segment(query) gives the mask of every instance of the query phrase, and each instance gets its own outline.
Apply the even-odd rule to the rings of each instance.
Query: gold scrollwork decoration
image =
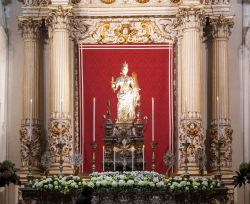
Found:
[[[135,0],[139,3],[144,4],[149,2],[151,0]]]
[[[170,2],[176,4],[180,2],[180,0],[170,0]]]
[[[81,0],[71,0],[72,5],[73,4],[77,4],[81,2]]]
[[[115,2],[115,0],[101,0],[102,3],[107,4],[111,4]]]
[[[133,41],[132,38],[133,36],[137,34],[138,31],[135,29],[129,24],[122,24],[121,28],[115,29],[114,32],[118,38],[118,42],[121,43],[129,43]]]

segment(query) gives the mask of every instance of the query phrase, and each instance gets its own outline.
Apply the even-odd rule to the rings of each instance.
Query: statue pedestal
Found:
[[[144,136],[143,131],[144,127],[143,123],[137,122],[139,123],[117,123],[113,124],[111,120],[107,120],[107,124],[104,124],[105,134],[104,138],[105,150],[105,171],[132,171],[130,170],[139,171],[143,171],[143,154]]]

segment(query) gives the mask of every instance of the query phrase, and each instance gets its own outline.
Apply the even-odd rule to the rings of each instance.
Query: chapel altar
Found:
[[[153,172],[153,176],[148,176],[148,187],[156,187],[155,191],[145,190],[145,197],[156,197],[151,202],[161,201],[167,204],[169,199],[174,203],[194,203],[190,196],[189,188],[175,196],[167,179],[180,175],[184,182],[194,182],[196,177],[209,178],[205,182],[211,184],[212,192],[204,191],[205,203],[218,201],[222,203],[232,203],[234,195],[232,179],[232,131],[229,111],[228,52],[228,43],[234,19],[230,9],[230,3],[226,0],[131,0],[127,1],[103,0],[86,1],[82,0],[52,0],[50,1],[24,1],[22,11],[18,19],[19,26],[24,42],[24,72],[25,82],[23,88],[23,118],[20,131],[21,159],[20,177],[23,184],[33,183],[20,188],[20,201],[26,197],[28,202],[33,198],[38,202],[42,192],[39,182],[45,176],[46,183],[55,178],[63,186],[71,173],[82,178],[81,182],[75,177],[76,186],[81,188],[90,187],[97,203],[101,203],[100,198],[106,194],[111,196],[113,192],[99,191],[95,176],[96,172],[103,172],[102,178],[110,177],[105,172],[132,172],[131,178],[136,186],[134,192],[141,191],[136,188],[145,180],[137,181],[133,172]],[[50,93],[49,98],[48,135],[44,137],[42,130],[40,96],[41,90],[39,86],[40,54],[40,39],[46,39],[49,44]],[[211,115],[206,130],[203,123],[203,91],[202,42],[204,38],[210,39],[211,53],[211,96],[207,96],[211,104]],[[74,186],[65,198],[77,200],[80,190]],[[154,181],[154,172],[164,175],[162,187],[160,181]],[[105,180],[110,188],[119,187],[116,180],[120,175],[114,175],[114,185]],[[129,202],[129,196],[126,192],[124,204]],[[177,202],[179,194],[186,199]],[[139,204],[145,199],[137,198]],[[41,34],[45,29],[47,36]],[[118,196],[123,194],[115,190]],[[209,196],[214,197],[209,201]]]

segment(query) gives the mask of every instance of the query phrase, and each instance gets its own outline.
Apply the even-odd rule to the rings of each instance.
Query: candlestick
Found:
[[[155,150],[157,143],[156,144],[153,140],[151,144],[152,151],[152,155],[151,168],[152,171],[155,171]]]
[[[103,173],[105,170],[105,146],[103,146]]]
[[[152,141],[153,143],[155,138],[154,137],[154,99],[152,96]]]
[[[135,149],[133,145],[131,148],[132,156],[132,171],[134,171],[134,153]]]
[[[113,159],[114,171],[116,171],[116,148],[114,146],[113,151]]]
[[[95,96],[93,99],[93,142],[95,142],[95,119],[96,105]]]
[[[95,152],[96,152],[97,145],[94,141],[92,144],[92,151],[93,149],[92,158],[92,172],[95,172],[96,170],[96,156]]]
[[[145,145],[143,145],[143,171],[145,171]]]
[[[32,98],[30,101],[30,126],[29,130],[30,128],[29,134],[29,138],[31,141],[32,135]]]

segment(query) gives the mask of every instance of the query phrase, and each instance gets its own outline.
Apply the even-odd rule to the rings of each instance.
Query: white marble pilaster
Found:
[[[51,38],[50,42],[52,43],[50,48],[51,52],[51,92],[50,96],[51,100],[50,109],[51,114],[49,124],[49,136],[48,138],[49,148],[52,158],[52,165],[50,169],[50,173],[54,174],[58,173],[59,169],[60,156],[61,156],[58,146],[59,141],[62,141],[65,145],[63,148],[63,158],[64,174],[72,174],[72,169],[70,163],[70,156],[72,155],[73,149],[72,125],[71,122],[72,118],[71,109],[71,74],[70,35],[70,26],[71,8],[67,7],[58,6],[58,8],[51,8],[49,12],[49,16],[48,20]],[[62,130],[60,131],[61,124],[59,124],[61,119],[62,123]],[[62,119],[59,118],[61,114]]]
[[[212,27],[212,81],[212,118],[210,135],[211,143],[210,149],[211,169],[212,172],[216,172],[217,162],[218,155],[216,156],[217,153],[216,146],[218,143],[218,139],[222,144],[220,151],[220,163],[223,173],[230,172],[232,173],[232,133],[229,110],[229,76],[228,53],[228,44],[230,32],[230,29],[233,25],[233,18],[230,16],[227,17],[223,16],[216,17],[210,17],[210,23]],[[218,133],[218,127],[219,129],[219,136]]]
[[[202,70],[201,61],[202,55],[201,51],[202,41],[203,24],[204,16],[201,5],[196,6],[184,5],[180,9],[178,16],[181,28],[179,32],[182,33],[181,60],[181,113],[182,113],[179,130],[179,156],[180,160],[179,173],[183,173],[184,162],[185,158],[185,153],[184,142],[187,140],[190,144],[187,151],[188,165],[188,170],[191,175],[199,174],[200,169],[196,159],[197,155],[204,153],[204,133],[201,115],[202,107],[201,109],[202,86]]]
[[[21,168],[20,172],[21,180],[25,182],[28,172],[29,160],[31,155],[31,162],[32,172],[35,177],[40,175],[41,144],[41,135],[40,112],[40,97],[39,99],[40,89],[39,85],[40,77],[39,73],[40,71],[40,63],[39,54],[40,50],[39,45],[40,33],[40,29],[42,22],[42,18],[19,18],[19,27],[21,30],[24,43],[23,51],[24,55],[23,74],[23,108],[22,121],[20,133],[21,151]],[[28,148],[29,143],[31,145],[31,149]],[[30,113],[32,108],[32,114]]]

